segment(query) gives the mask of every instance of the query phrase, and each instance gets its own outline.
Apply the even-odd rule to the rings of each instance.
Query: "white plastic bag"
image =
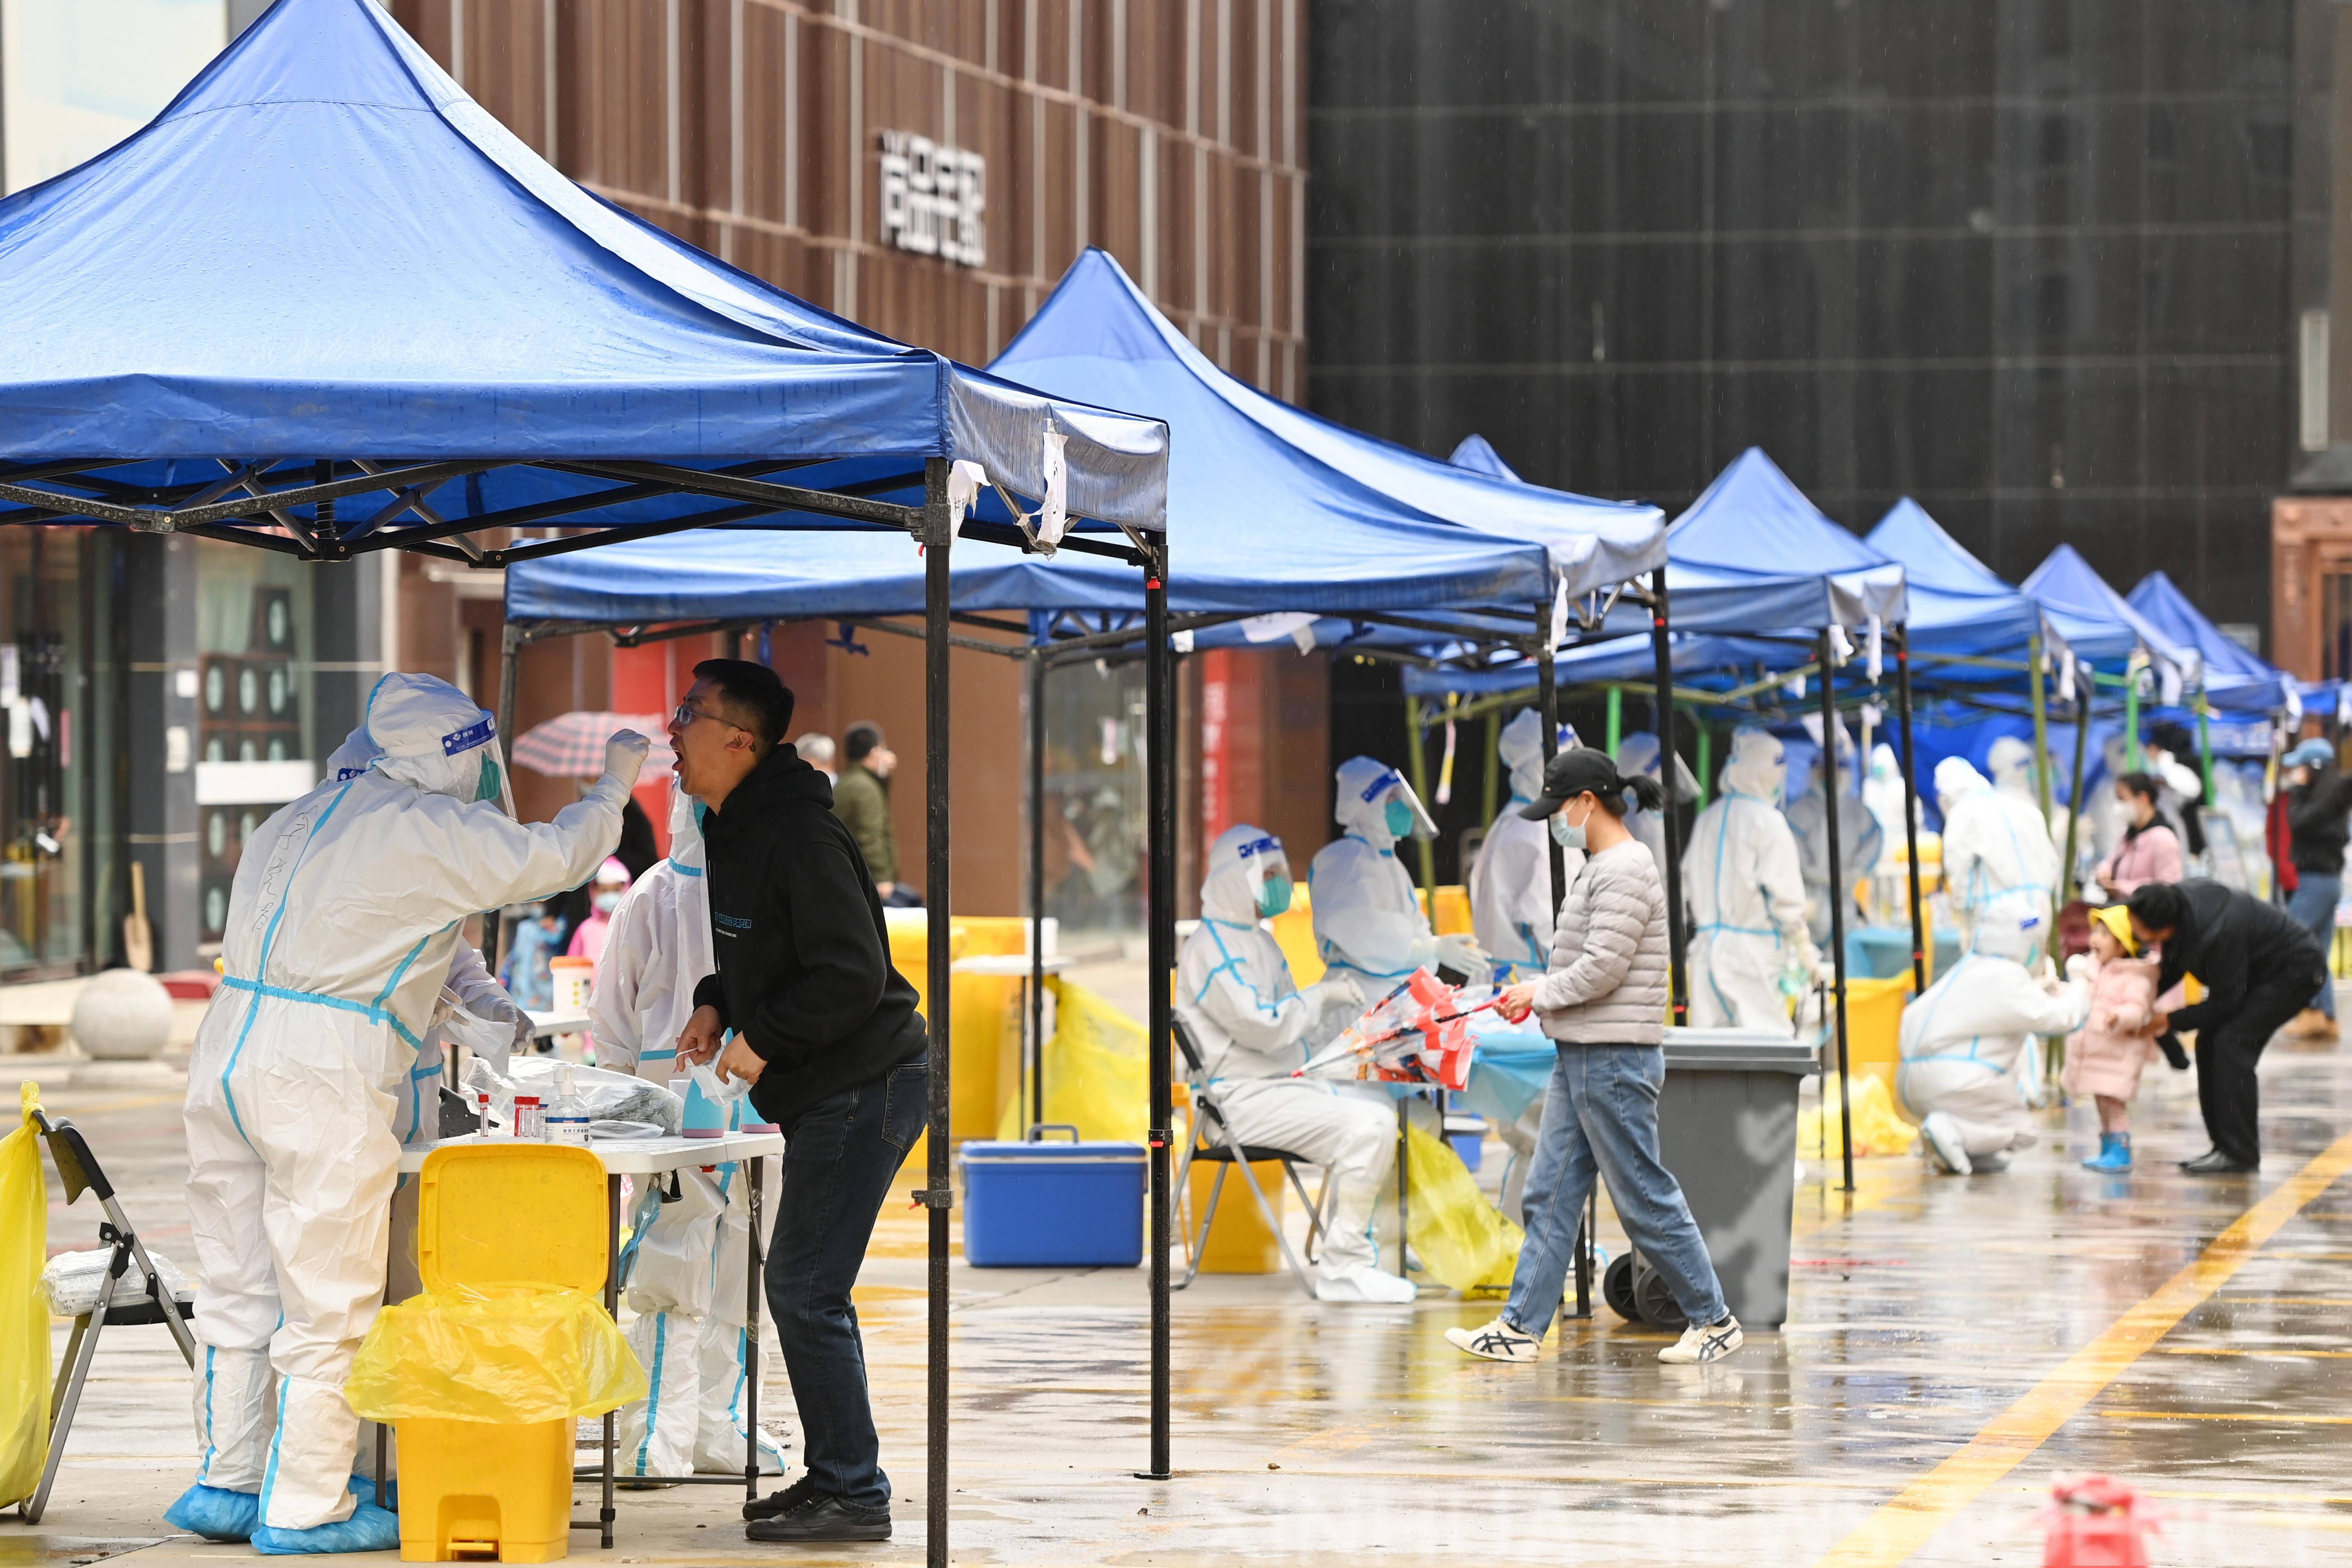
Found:
[[[74,1318],[93,1310],[114,1251],[111,1247],[93,1250],[59,1254],[47,1260],[39,1282],[53,1315]],[[116,1284],[111,1300],[116,1305],[128,1304],[142,1297],[146,1289],[145,1278],[134,1256],[127,1264],[122,1277]],[[170,1259],[151,1250],[149,1255],[166,1290],[175,1299],[194,1294],[184,1274]]]
[[[749,1079],[731,1077],[721,1079],[711,1063],[696,1063],[689,1068],[689,1075],[705,1098],[717,1104],[725,1105],[747,1096],[752,1085]]]
[[[698,1316],[709,1310],[712,1287],[711,1251],[716,1226],[726,1204],[712,1178],[695,1168],[677,1171],[678,1198],[666,1202],[667,1178],[652,1177],[632,1216],[634,1232],[624,1254],[624,1281],[629,1304],[638,1312],[677,1311]]]
[[[665,1136],[677,1136],[682,1125],[684,1106],[680,1098],[662,1086],[630,1074],[572,1063],[574,1087],[587,1105],[592,1120],[655,1123]],[[506,1121],[516,1092],[540,1093],[543,1102],[553,1097],[559,1066],[566,1065],[551,1056],[515,1058],[510,1078],[500,1078],[478,1058],[469,1066],[466,1077],[469,1110],[473,1103],[473,1090],[488,1086],[492,1093],[494,1115]]]

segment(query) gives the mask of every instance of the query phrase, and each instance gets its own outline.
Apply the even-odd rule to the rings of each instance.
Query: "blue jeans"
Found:
[[[926,1123],[928,1064],[917,1061],[819,1101],[782,1129],[786,1143],[763,1283],[799,1417],[803,1465],[817,1488],[866,1510],[887,1509],[892,1498],[888,1479],[880,1468],[858,1322],[850,1295],[891,1182]]]
[[[1526,1236],[1503,1316],[1515,1327],[1539,1337],[1546,1331],[1560,1300],[1573,1259],[1576,1232],[1596,1174],[1605,1177],[1613,1205],[1633,1245],[1666,1281],[1676,1301],[1693,1323],[1714,1323],[1727,1315],[1720,1284],[1677,1182],[1659,1155],[1657,1101],[1664,1077],[1663,1049],[1656,1046],[1567,1044],[1559,1047],[1525,1190]]]
[[[2342,876],[2298,870],[2298,885],[2288,902],[2288,914],[2315,935],[2325,954],[2332,955],[2336,912],[2342,891]],[[2313,1004],[2331,1021],[2336,1016],[2334,980],[2331,973],[2323,983]]]

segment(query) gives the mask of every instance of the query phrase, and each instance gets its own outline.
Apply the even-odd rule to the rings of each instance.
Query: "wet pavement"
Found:
[[[2187,1080],[2154,1068],[2135,1111],[2142,1165],[2131,1177],[2096,1177],[2074,1165],[2095,1143],[2088,1106],[2044,1113],[2045,1141],[2001,1175],[1937,1178],[1912,1158],[1862,1161],[1853,1194],[1809,1163],[1798,1192],[1791,1321],[1715,1368],[1662,1368],[1654,1358],[1664,1337],[1613,1318],[1566,1323],[1536,1367],[1475,1363],[1444,1344],[1445,1327],[1486,1321],[1494,1307],[1428,1292],[1412,1308],[1317,1306],[1285,1276],[1205,1279],[1176,1299],[1174,1479],[1139,1481],[1148,1431],[1143,1271],[955,1270],[953,1557],[971,1563],[1463,1563],[1811,1565],[2037,1563],[2051,1477],[2105,1470],[2138,1485],[2165,1520],[2154,1563],[2273,1567],[2352,1560],[2352,1055],[2278,1047],[2263,1062],[2267,1158],[2260,1177],[2192,1181],[2170,1164],[2204,1148]],[[623,1494],[619,1544],[608,1554],[575,1536],[574,1556],[656,1563],[918,1562],[923,1553],[923,1271],[920,1216],[893,1207],[877,1237],[858,1295],[899,1531],[890,1545],[814,1552],[746,1544],[722,1488]],[[0,1563],[90,1561],[152,1539],[193,1466],[184,1372],[160,1330],[110,1336],[45,1525],[0,1524]],[[176,1092],[50,1089],[49,1104],[86,1127],[146,1235],[165,1252],[187,1258]],[[139,1563],[217,1562],[248,1553],[179,1538],[134,1552]],[[51,1248],[92,1244],[96,1214],[52,1207]],[[762,1405],[790,1410],[780,1370]]]

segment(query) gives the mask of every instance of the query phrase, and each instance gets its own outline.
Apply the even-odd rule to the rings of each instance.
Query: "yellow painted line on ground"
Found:
[[[2271,1412],[2198,1412],[2105,1410],[2096,1413],[2105,1419],[2136,1421],[2197,1421],[2265,1424],[2352,1426],[2352,1415],[2309,1415]]]
[[[2279,1229],[2352,1168],[2352,1134],[2340,1139],[2238,1217],[2192,1262],[2119,1318],[1983,1428],[1969,1442],[1876,1510],[1815,1563],[1814,1568],[1894,1568],[1921,1549],[1958,1513],[2005,1477],[2109,1386],[2121,1373],[2229,1281]]]

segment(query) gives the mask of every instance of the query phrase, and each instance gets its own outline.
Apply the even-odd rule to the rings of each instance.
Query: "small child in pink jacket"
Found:
[[[2132,1167],[2127,1103],[2137,1091],[2144,1064],[2160,1055],[2154,1022],[2158,967],[2154,960],[2135,956],[2136,944],[2126,910],[2119,905],[2092,911],[2089,954],[2076,954],[2066,963],[2070,978],[2089,984],[2089,1015],[2084,1027],[2068,1037],[2061,1084],[2070,1095],[2090,1094],[2095,1100],[2101,1126],[2100,1153],[2081,1163],[2085,1169],[2105,1173],[2128,1172]]]

